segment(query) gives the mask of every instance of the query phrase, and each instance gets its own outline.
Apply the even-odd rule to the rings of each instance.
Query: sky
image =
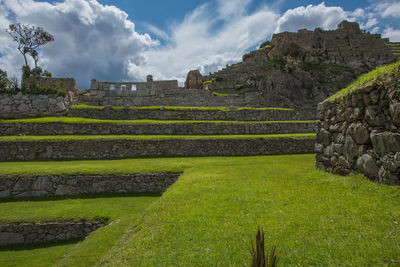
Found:
[[[6,70],[9,76],[20,77],[20,71],[24,61],[17,49],[17,45],[5,31],[10,23],[20,23],[39,26],[53,34],[55,41],[44,45],[40,50],[39,65],[53,73],[53,77],[74,77],[81,89],[88,89],[92,78],[102,81],[144,81],[148,74],[152,74],[155,80],[177,79],[182,86],[189,70],[198,69],[204,74],[214,72],[228,64],[239,62],[245,53],[255,49],[265,40],[270,40],[274,33],[321,27],[326,30],[334,30],[342,20],[357,21],[362,28],[372,33],[379,33],[393,41],[400,42],[400,0],[377,0],[373,1],[349,0],[304,1],[300,0],[168,0],[63,0],[56,1],[12,0],[0,0],[0,69]]]

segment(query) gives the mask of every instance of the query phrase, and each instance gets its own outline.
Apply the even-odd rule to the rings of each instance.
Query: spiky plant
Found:
[[[255,248],[252,239],[250,241],[250,252],[252,257],[252,261],[251,266],[254,267],[276,267],[278,263],[279,259],[279,258],[276,252],[276,248],[274,247],[270,250],[269,255],[265,256],[265,251],[264,232],[262,228],[258,227],[258,230],[256,236]]]

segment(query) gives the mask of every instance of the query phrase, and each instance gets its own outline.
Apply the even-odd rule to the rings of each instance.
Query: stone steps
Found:
[[[278,134],[301,133],[314,133],[316,126],[315,121],[295,122],[297,121],[287,122],[281,122],[276,122],[198,122],[176,123],[172,122],[168,123],[142,123],[138,122],[132,123],[63,123],[59,122],[49,123],[23,123],[19,122],[11,123],[0,123],[0,136],[37,135],[105,135],[109,134],[114,135],[224,135],[229,134],[233,135],[258,134]]]
[[[388,45],[391,49],[393,53],[397,58],[397,60],[400,60],[400,43],[398,42],[392,42],[388,43]]]
[[[110,137],[104,136],[98,137],[84,136],[80,138],[64,136],[60,138],[53,136],[36,139],[31,137],[0,138],[0,161],[21,161],[44,160],[65,160],[88,159],[111,159],[145,157],[181,157],[204,156],[242,156],[284,154],[314,153],[315,147],[315,134],[299,134],[297,135],[281,135],[231,136],[227,135],[223,136],[151,136],[115,136]]]

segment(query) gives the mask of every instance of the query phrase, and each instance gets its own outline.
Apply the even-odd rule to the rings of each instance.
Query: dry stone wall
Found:
[[[0,198],[40,197],[54,196],[75,195],[105,193],[130,193],[153,192],[163,192],[178,179],[181,173],[169,172],[164,173],[135,174],[113,175],[79,175],[59,176],[55,175],[45,176],[47,175],[23,178],[19,177],[11,178],[4,178],[0,177]]]
[[[57,222],[35,223],[9,224],[0,225],[0,246],[19,245],[33,244],[53,242],[82,238],[87,236],[93,231],[101,227],[105,226],[105,220],[103,221],[94,221],[86,222],[88,221],[72,222]]]
[[[0,141],[0,161],[30,160],[76,159],[107,159],[162,156],[240,156],[284,154],[314,153],[315,139],[311,137],[309,138],[288,138],[244,138],[198,139],[194,138],[180,139],[119,139],[115,140],[111,139],[59,140],[25,141]]]
[[[237,107],[261,107],[265,106],[262,100],[262,94],[258,92],[254,92],[240,95],[214,95],[211,91],[199,89],[170,89],[148,88],[144,88],[136,91],[119,90],[119,91],[91,89],[86,93],[80,97],[79,102],[90,105],[96,105],[100,103],[101,105],[122,106],[178,106],[201,107],[224,107],[228,106]]]
[[[344,174],[359,172],[376,181],[391,184],[400,184],[400,74],[387,78],[383,81],[377,81],[357,90],[346,96],[324,102],[319,105],[320,120],[318,122],[316,152],[316,167],[335,173]]]
[[[150,109],[144,110],[127,108],[122,110],[112,109],[110,107],[106,107],[102,110],[96,109],[71,109],[67,112],[69,117],[79,117],[99,119],[110,119],[133,120],[142,119],[165,120],[193,120],[212,121],[216,120],[233,121],[278,121],[301,120],[316,120],[317,114],[315,109],[292,110],[258,109],[232,109],[227,111],[217,110],[170,110],[162,108],[155,110]]]
[[[311,133],[315,132],[316,122],[286,122],[264,123],[212,123],[208,122],[190,123],[139,123],[131,124],[109,123],[56,123],[0,123],[0,136],[25,135],[68,135],[72,134],[79,135],[101,135],[106,134],[121,135],[130,135],[134,134],[141,135],[217,135],[230,134],[234,135],[255,134],[277,134],[300,133]]]
[[[21,92],[15,95],[11,94],[0,94],[0,118],[18,118],[30,116],[47,115],[53,115],[58,113],[67,111],[71,103],[69,97],[65,97],[54,95],[45,95],[23,94]]]

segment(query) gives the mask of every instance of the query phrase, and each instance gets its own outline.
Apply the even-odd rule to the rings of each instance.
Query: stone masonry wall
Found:
[[[67,112],[69,117],[79,117],[101,119],[112,119],[133,120],[142,119],[165,120],[206,120],[245,121],[278,121],[301,120],[316,120],[317,117],[316,110],[271,110],[253,109],[254,110],[233,109],[228,111],[214,110],[170,110],[166,109],[152,110],[129,109],[119,110],[111,109],[106,106],[103,110],[91,109],[71,109]]]
[[[222,96],[214,95],[211,91],[199,89],[174,89],[168,90],[156,88],[142,88],[144,89],[134,91],[124,90],[95,90],[93,89],[87,90],[87,93],[81,96],[79,102],[90,105],[97,105],[100,101],[101,105],[122,106],[174,106],[209,107],[263,107],[266,105],[263,101],[264,95],[260,92],[253,92],[240,95],[230,95]]]
[[[178,179],[181,173],[168,172],[168,173],[135,174],[113,175],[70,175],[65,177],[55,175],[45,176],[47,175],[24,178],[19,177],[13,178],[4,178],[0,177],[0,198],[40,197],[71,195],[93,194],[102,193],[130,193],[153,192],[163,192]]]
[[[332,101],[325,101],[319,105],[320,119],[318,123],[316,151],[316,167],[335,173],[344,174],[359,172],[376,181],[391,184],[400,184],[400,75],[398,74],[394,77],[390,77],[383,81],[377,81],[353,92],[349,95]]]
[[[283,154],[315,153],[315,138],[245,138],[201,139],[189,138],[187,139],[145,139],[141,140],[123,139],[96,139],[74,140],[53,140],[31,141],[0,141],[0,161],[30,160],[77,159],[108,159],[141,157],[172,156],[176,157],[185,156],[241,156],[260,155]]]
[[[315,122],[296,122],[254,123],[212,123],[208,122],[190,123],[138,123],[132,124],[110,123],[56,123],[0,123],[0,136],[25,135],[67,135],[71,134],[80,135],[99,135],[108,134],[121,135],[119,134],[130,135],[134,134],[141,135],[215,135],[230,134],[234,135],[255,134],[278,134],[301,133],[314,133],[316,125]]]
[[[25,94],[19,93],[14,95],[10,94],[0,94],[0,118],[17,118],[31,116],[46,115],[50,115],[66,111],[70,105],[69,97],[65,97],[54,95],[43,95]]]
[[[80,222],[57,222],[35,223],[9,224],[0,225],[0,247],[3,246],[15,245],[43,243],[61,241],[86,237],[89,234],[100,227],[106,226],[104,221],[82,221]]]

